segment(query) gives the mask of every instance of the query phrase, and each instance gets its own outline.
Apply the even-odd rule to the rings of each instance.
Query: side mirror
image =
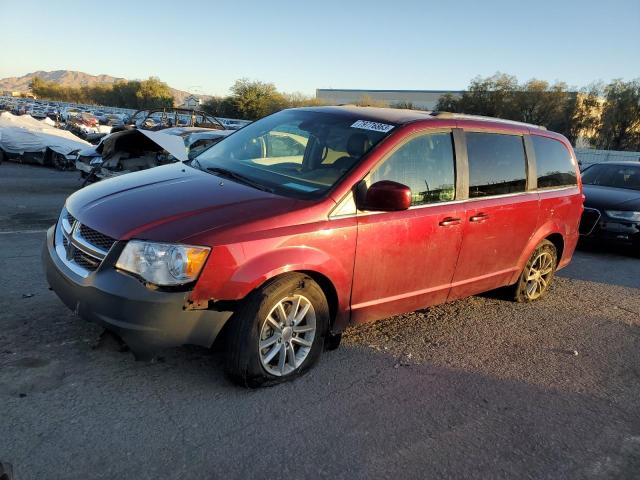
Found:
[[[367,189],[363,204],[360,208],[363,210],[380,211],[399,211],[408,209],[411,204],[411,189],[407,186],[397,182],[387,180],[383,180],[373,184]]]

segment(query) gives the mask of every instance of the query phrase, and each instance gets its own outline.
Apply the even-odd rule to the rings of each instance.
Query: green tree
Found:
[[[618,79],[613,81],[604,88],[604,104],[597,135],[595,139],[596,147],[604,149],[636,151],[640,150],[640,79],[626,82]]]
[[[65,87],[55,83],[46,81],[35,76],[30,86],[33,93],[40,98],[81,103],[97,104],[137,109],[173,107],[173,97],[170,89],[165,83],[154,77],[141,81],[123,81],[112,84],[99,84],[91,86],[73,87]]]
[[[286,107],[286,101],[282,94],[279,93],[273,83],[266,83],[258,81],[251,81],[247,79],[238,79],[231,88],[231,100],[235,110],[241,118],[253,120],[263,117]]]
[[[575,93],[569,91],[567,85],[561,82],[550,84],[546,81],[533,79],[523,84],[519,84],[516,77],[501,73],[497,73],[489,78],[476,77],[472,80],[468,89],[460,97],[449,94],[441,97],[436,107],[437,110],[480,115],[519,121],[541,125],[564,134],[574,142],[577,135],[573,130],[572,122],[577,106],[577,97]]]
[[[237,110],[232,98],[228,96],[224,97],[211,97],[203,103],[202,108],[204,111],[218,117],[237,118],[241,115]]]
[[[463,93],[459,103],[460,110],[466,113],[503,118],[512,118],[514,109],[513,104],[513,93],[518,89],[518,85],[516,77],[498,72],[493,76],[485,78],[477,77],[473,79],[467,91]]]
[[[457,113],[461,113],[461,108],[459,98],[450,93],[446,93],[440,97],[435,107],[436,111],[450,112]]]
[[[162,82],[156,77],[150,77],[149,79],[139,82],[139,87],[136,92],[136,96],[139,109],[170,107],[173,107],[173,96],[169,87],[166,83]]]
[[[407,101],[400,101],[389,105],[393,108],[401,109],[416,110],[420,110],[419,108],[414,106],[413,102]]]
[[[575,106],[573,110],[573,114],[569,121],[570,125],[569,132],[567,136],[575,145],[575,141],[579,136],[585,139],[590,143],[594,143],[599,131],[601,112],[604,101],[602,97],[603,87],[602,83],[594,83],[586,87],[583,87],[576,95],[575,102]]]

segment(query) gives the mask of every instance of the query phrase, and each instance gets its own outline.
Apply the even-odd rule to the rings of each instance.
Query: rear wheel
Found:
[[[52,163],[54,167],[55,168],[59,170],[67,170],[68,168],[68,163],[66,157],[56,152],[53,152],[52,159]]]
[[[308,276],[291,272],[276,278],[251,294],[231,320],[227,349],[226,372],[232,380],[244,386],[255,387],[278,383],[292,379],[303,373],[316,363],[322,352],[329,324],[329,311],[326,298],[321,288]]]
[[[553,279],[557,265],[557,250],[553,243],[547,240],[543,240],[532,254],[524,268],[518,281],[513,288],[513,292],[515,301],[524,303],[538,300],[544,297],[548,291]]]

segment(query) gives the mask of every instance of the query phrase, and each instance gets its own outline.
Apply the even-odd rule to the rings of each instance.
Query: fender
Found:
[[[350,290],[350,276],[344,268],[336,259],[325,252],[316,248],[305,246],[290,246],[266,253],[253,258],[238,269],[230,279],[231,283],[241,284],[245,286],[240,292],[242,297],[268,280],[280,274],[293,271],[313,271],[321,274],[329,279],[338,293],[339,299],[341,292]]]
[[[337,300],[336,324],[345,326],[348,319],[352,271],[345,265],[339,262],[336,258],[317,248],[308,246],[283,246],[252,257],[245,254],[248,248],[244,248],[245,252],[244,261],[237,262],[234,269],[221,268],[218,272],[228,271],[231,276],[220,275],[211,282],[198,282],[191,295],[191,300],[195,303],[211,300],[241,300],[265,282],[274,277],[283,273],[295,271],[305,271],[314,272],[323,276],[331,283],[336,292]]]

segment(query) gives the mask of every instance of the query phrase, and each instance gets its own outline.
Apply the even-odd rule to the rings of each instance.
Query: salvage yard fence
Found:
[[[640,152],[619,151],[611,150],[583,149],[578,148],[574,149],[577,158],[583,168],[592,164],[599,163],[621,161],[636,161],[640,162]]]

